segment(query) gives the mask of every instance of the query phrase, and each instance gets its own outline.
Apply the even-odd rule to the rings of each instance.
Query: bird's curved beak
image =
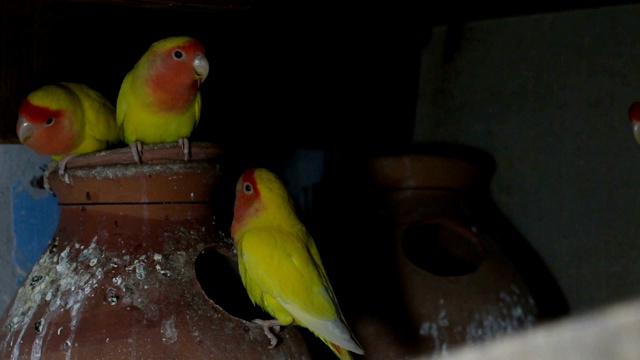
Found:
[[[637,142],[640,144],[640,122],[633,121],[635,122],[632,122],[633,129],[633,133],[636,141]]]
[[[23,117],[19,117],[16,127],[17,134],[19,139],[21,143],[25,143],[33,134],[35,129],[34,126]]]
[[[209,62],[204,53],[198,53],[195,58],[193,63],[193,67],[195,71],[197,77],[200,84],[204,82],[209,72]]]

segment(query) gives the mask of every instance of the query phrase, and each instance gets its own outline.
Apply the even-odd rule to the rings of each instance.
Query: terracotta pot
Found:
[[[349,300],[346,311],[354,320],[352,324],[357,337],[365,349],[365,359],[396,359],[436,355],[461,345],[480,342],[534,326],[540,322],[567,314],[567,303],[555,280],[539,256],[501,213],[491,199],[489,185],[495,169],[493,158],[481,150],[459,146],[433,146],[405,152],[367,158],[360,177],[349,177],[350,192],[340,200],[349,213],[336,214],[335,218],[347,218],[348,224],[341,227],[348,230],[341,242],[346,253],[344,263],[360,265],[335,271],[350,277],[349,283],[337,285]],[[369,181],[352,181],[359,178]]]
[[[89,359],[306,359],[310,356],[302,336],[295,327],[286,327],[278,334],[281,343],[273,349],[268,348],[269,342],[261,327],[248,321],[256,314],[235,272],[236,260],[232,244],[216,224],[220,184],[224,177],[221,166],[222,150],[213,144],[193,143],[191,160],[184,161],[181,149],[175,144],[145,146],[142,165],[135,164],[128,147],[77,157],[68,163],[67,174],[71,184],[64,182],[56,175],[50,176],[50,183],[60,203],[60,220],[53,239],[0,320],[0,351],[3,359]]]

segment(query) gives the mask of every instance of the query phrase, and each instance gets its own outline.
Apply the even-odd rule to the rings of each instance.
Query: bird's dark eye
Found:
[[[47,126],[53,124],[55,119],[52,117],[48,118],[45,122],[45,126],[46,124]]]
[[[251,194],[253,192],[253,188],[251,184],[247,182],[245,183],[244,184],[244,192],[247,194]]]
[[[180,60],[181,59],[184,57],[184,54],[182,50],[174,50],[173,55],[174,59]]]

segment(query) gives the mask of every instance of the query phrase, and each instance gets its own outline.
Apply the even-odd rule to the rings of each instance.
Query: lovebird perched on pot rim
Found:
[[[78,155],[102,150],[121,141],[122,133],[115,119],[115,108],[106,98],[96,91],[85,85],[76,83],[61,82],[43,86],[30,93],[23,101],[19,109],[19,116],[16,127],[16,131],[20,142],[41,154],[50,156],[58,162],[60,176],[64,175],[65,166],[68,160]],[[48,187],[47,176],[53,168],[50,167],[45,173],[45,187]]]
[[[153,43],[125,77],[121,85],[116,104],[116,120],[123,128],[125,142],[130,145],[136,162],[141,163],[142,145],[174,142],[178,141],[182,147],[185,155],[185,161],[189,156],[189,137],[200,119],[201,105],[200,84],[204,82],[209,72],[209,63],[203,46],[198,40],[184,36],[176,36],[163,39]]]
[[[279,326],[294,324],[307,328],[327,344],[340,359],[352,359],[349,351],[360,354],[365,353],[353,336],[344,319],[324,268],[313,238],[298,218],[286,188],[275,174],[265,168],[253,168],[245,171],[237,183],[231,234],[238,254],[239,271],[244,285],[252,301],[273,316],[275,320],[252,320],[262,325],[274,348],[278,341],[269,328],[279,331]]]

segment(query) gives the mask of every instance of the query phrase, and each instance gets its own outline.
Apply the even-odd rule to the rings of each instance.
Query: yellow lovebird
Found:
[[[209,64],[204,47],[198,40],[184,36],[164,38],[152,44],[135,65],[126,75],[121,85],[116,104],[116,120],[123,128],[125,142],[130,145],[135,161],[140,164],[143,144],[151,144],[179,142],[185,154],[185,160],[189,158],[189,137],[199,121],[202,102],[199,87],[205,80],[209,71]]]
[[[78,155],[102,150],[121,141],[122,133],[115,119],[115,108],[104,96],[84,84],[61,82],[43,86],[31,92],[23,101],[19,108],[16,129],[20,142],[41,154],[50,156],[58,162],[59,174],[63,178],[66,164],[70,159]],[[47,178],[53,167],[49,167],[44,175],[45,186],[48,190],[48,183]]]
[[[344,320],[312,236],[298,218],[288,192],[279,178],[269,170],[262,168],[253,168],[245,171],[237,183],[231,234],[238,254],[239,270],[244,285],[251,300],[275,318],[271,320],[256,319],[252,321],[262,325],[274,348],[278,341],[269,328],[273,328],[277,332],[279,327],[294,324],[307,328],[328,345],[341,360],[353,359],[349,351],[359,354],[364,353]]]

